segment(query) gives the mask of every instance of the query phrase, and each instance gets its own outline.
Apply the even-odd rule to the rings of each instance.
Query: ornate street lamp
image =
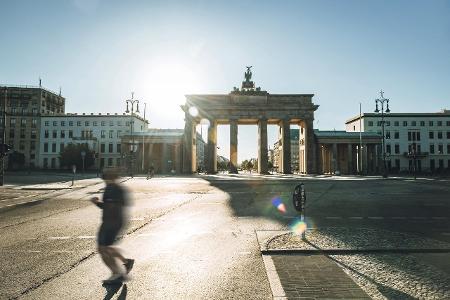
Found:
[[[375,113],[380,113],[381,115],[382,137],[382,147],[383,169],[383,177],[386,178],[388,177],[388,172],[386,162],[386,158],[385,127],[385,122],[384,118],[385,114],[386,114],[390,113],[389,104],[389,99],[384,98],[384,93],[381,89],[380,93],[381,97],[380,99],[375,99],[376,106]],[[381,104],[381,110],[379,110],[379,108],[378,104]]]
[[[131,92],[132,96],[131,99],[126,100],[126,113],[130,113],[131,119],[130,123],[131,129],[132,144],[130,148],[130,174],[132,178],[133,176],[133,164],[135,147],[134,134],[133,129],[134,131],[134,122],[133,117],[135,112],[139,114],[139,100],[135,99],[134,98],[134,92]],[[131,107],[131,111],[129,108],[129,103]],[[134,107],[135,103],[136,105],[136,110]]]

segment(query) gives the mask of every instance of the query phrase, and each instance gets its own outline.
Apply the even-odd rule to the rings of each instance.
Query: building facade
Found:
[[[38,164],[41,135],[40,136],[41,121],[42,115],[57,114],[63,114],[65,111],[65,98],[58,94],[42,87],[28,86],[0,86],[0,114],[2,117],[6,111],[6,122],[0,117],[0,136],[1,142],[11,145],[14,150],[24,155],[24,168],[35,168]],[[5,131],[5,140],[3,141],[3,131]]]
[[[300,129],[290,129],[290,138],[291,160],[291,168],[292,172],[297,173],[299,172],[299,160],[301,156],[299,150],[299,135]],[[271,155],[273,160],[272,162],[274,169],[281,173],[281,168],[280,170],[283,152],[282,149],[282,133],[279,129],[278,135],[278,139],[273,146],[273,150],[272,154],[269,154],[269,161]]]
[[[112,167],[118,167],[122,166],[122,150],[121,139],[123,135],[130,135],[132,131],[138,133],[145,131],[149,123],[138,115],[120,114],[73,114],[58,114],[42,116],[41,122],[38,167],[46,169],[57,169],[62,168],[59,161],[60,154],[68,144],[86,144],[88,148],[96,153],[96,157],[95,168]]]
[[[385,149],[387,157],[387,166],[390,172],[413,172],[415,167],[417,172],[428,173],[442,172],[450,170],[450,110],[443,110],[436,113],[395,113],[385,114]],[[365,113],[360,116],[356,116],[346,121],[346,131],[351,132],[359,132],[360,128],[362,132],[375,132],[382,135],[382,122],[380,114],[370,113]]]

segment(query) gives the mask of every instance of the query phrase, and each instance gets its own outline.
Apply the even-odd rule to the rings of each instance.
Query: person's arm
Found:
[[[98,197],[93,197],[89,200],[100,208],[103,209],[104,205],[105,204],[101,201],[100,201]]]

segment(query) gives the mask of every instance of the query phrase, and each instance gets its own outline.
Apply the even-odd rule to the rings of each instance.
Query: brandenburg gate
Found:
[[[185,114],[185,121],[183,153],[183,173],[193,173],[197,171],[196,154],[196,125],[206,119],[209,125],[208,130],[207,143],[205,149],[205,165],[207,173],[213,174],[217,172],[217,126],[221,124],[230,124],[230,173],[237,173],[238,133],[238,125],[251,124],[258,126],[258,173],[263,174],[268,174],[268,149],[267,124],[275,124],[280,126],[281,148],[281,162],[280,171],[285,174],[291,174],[291,147],[290,128],[291,124],[300,126],[299,151],[299,171],[307,174],[316,173],[316,155],[313,126],[314,114],[318,107],[312,101],[313,94],[270,94],[255,85],[251,80],[252,76],[251,67],[247,67],[241,89],[236,88],[228,94],[206,94],[186,95],[186,103],[181,106]]]

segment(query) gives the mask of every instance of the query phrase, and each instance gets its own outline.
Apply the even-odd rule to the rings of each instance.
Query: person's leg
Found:
[[[127,261],[128,260],[124,257],[123,256],[116,247],[112,246],[108,246],[107,249],[108,253],[109,251],[110,256],[114,258],[118,258],[122,263],[126,263]]]
[[[113,274],[120,274],[120,270],[115,259],[108,250],[108,246],[99,246],[98,249],[102,259],[107,267],[110,269]]]

